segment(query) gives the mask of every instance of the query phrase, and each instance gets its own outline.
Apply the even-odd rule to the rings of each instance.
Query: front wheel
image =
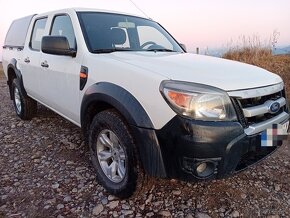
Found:
[[[12,83],[12,92],[13,102],[16,114],[22,119],[24,120],[28,120],[32,119],[35,115],[37,110],[37,102],[31,98],[25,95],[20,85],[19,79],[15,78]]]
[[[133,138],[125,121],[115,110],[107,110],[99,113],[95,116],[90,127],[89,136],[89,144],[92,162],[96,172],[97,178],[100,184],[107,189],[108,192],[120,198],[126,198],[132,195],[136,188],[139,168],[138,166],[137,155]]]

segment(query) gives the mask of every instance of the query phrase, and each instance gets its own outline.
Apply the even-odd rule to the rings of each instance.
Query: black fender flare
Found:
[[[21,72],[17,67],[16,64],[17,64],[17,60],[13,58],[10,62],[7,67],[8,77],[7,83],[9,87],[10,96],[11,100],[13,99],[12,92],[12,87],[11,85],[13,81],[10,77],[9,74],[9,73],[12,69],[15,74],[17,79],[19,80],[21,89],[22,89],[24,95],[27,96],[27,94],[24,87],[23,82],[23,80]]]
[[[101,82],[92,85],[87,89],[84,95],[81,106],[81,124],[83,131],[85,135],[88,130],[88,126],[87,122],[86,115],[89,111],[90,105],[94,104],[98,106],[97,102],[105,103],[113,107],[125,118],[127,122],[130,126],[135,140],[136,140],[137,148],[144,169],[149,175],[157,177],[166,177],[166,174],[164,164],[160,147],[153,125],[148,115],[142,106],[139,102],[133,95],[123,88],[115,84],[110,83],[106,82]]]

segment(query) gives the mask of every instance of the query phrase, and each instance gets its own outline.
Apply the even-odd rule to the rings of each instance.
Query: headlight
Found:
[[[228,95],[225,91],[217,88],[205,85],[193,83],[176,81],[163,81],[160,86],[160,91],[163,96],[169,105],[177,114],[188,117],[198,120],[213,121],[228,121],[237,120],[235,111]]]

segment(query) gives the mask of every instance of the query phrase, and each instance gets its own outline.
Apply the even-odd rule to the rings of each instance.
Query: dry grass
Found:
[[[271,49],[268,47],[251,46],[247,46],[242,48],[240,47],[233,48],[231,49],[223,55],[223,58],[239,61],[258,66],[263,68],[269,71],[277,74],[281,76],[282,77],[285,84],[287,95],[289,98],[290,94],[290,55],[278,55],[276,56],[272,55]]]

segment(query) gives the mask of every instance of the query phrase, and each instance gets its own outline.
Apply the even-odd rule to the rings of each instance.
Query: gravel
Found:
[[[290,217],[290,142],[285,143],[276,153],[259,164],[239,174],[227,179],[196,183],[190,183],[173,180],[151,179],[148,191],[128,200],[121,200],[107,193],[97,182],[90,162],[88,149],[83,140],[80,129],[43,106],[39,105],[37,117],[30,121],[23,121],[16,117],[12,103],[9,99],[8,90],[5,80],[0,76],[0,207],[0,217],[124,217],[198,217],[202,218],[221,217]]]

